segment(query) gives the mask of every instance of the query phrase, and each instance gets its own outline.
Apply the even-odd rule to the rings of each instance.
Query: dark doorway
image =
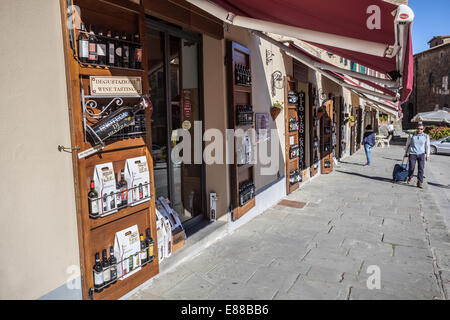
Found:
[[[156,197],[168,198],[185,226],[202,221],[205,200],[204,195],[204,169],[203,164],[194,164],[194,121],[203,121],[202,95],[202,48],[201,35],[153,18],[148,18],[146,24],[146,43],[148,52],[149,80],[153,105],[152,128],[152,152],[154,160],[154,173]],[[191,164],[182,162],[172,158],[172,151],[176,145],[182,142],[182,138],[177,137],[177,129],[187,129],[191,135]],[[203,135],[203,125],[200,131]]]

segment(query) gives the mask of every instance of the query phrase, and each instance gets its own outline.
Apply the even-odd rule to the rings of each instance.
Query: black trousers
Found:
[[[413,175],[415,168],[416,162],[417,160],[418,166],[418,182],[423,183],[423,179],[425,160],[425,154],[420,154],[418,155],[414,154],[410,154],[409,157],[409,171],[408,176],[410,179]]]

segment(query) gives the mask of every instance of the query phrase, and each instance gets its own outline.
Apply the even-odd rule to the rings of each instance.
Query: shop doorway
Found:
[[[204,185],[204,164],[194,164],[194,121],[203,121],[202,95],[202,48],[201,35],[153,18],[148,18],[146,22],[146,42],[148,57],[150,93],[153,104],[152,127],[152,153],[154,161],[154,179],[156,198],[163,197],[169,199],[173,208],[178,214],[183,225],[188,228],[203,220],[205,198]],[[176,144],[182,142],[182,138],[178,141],[176,130],[181,128],[189,130],[192,138],[191,164],[182,163],[173,159],[171,153]],[[203,126],[200,131],[203,135]]]

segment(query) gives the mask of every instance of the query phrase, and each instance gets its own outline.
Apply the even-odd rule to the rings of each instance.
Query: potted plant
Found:
[[[271,115],[273,120],[275,121],[275,120],[279,114],[280,114],[284,107],[284,102],[282,102],[280,103],[277,99],[275,103],[274,102],[270,110]]]
[[[354,126],[355,124],[355,120],[354,116],[350,116],[349,119],[349,124],[350,126]]]

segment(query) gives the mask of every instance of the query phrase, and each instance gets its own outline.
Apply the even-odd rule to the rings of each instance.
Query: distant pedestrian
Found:
[[[365,151],[367,160],[367,162],[364,166],[370,166],[371,162],[371,149],[374,147],[375,143],[375,134],[372,130],[372,126],[367,124],[366,128],[366,132],[364,133],[363,142],[362,142],[364,146]]]
[[[394,135],[394,123],[392,120],[388,126],[388,139],[391,135],[393,139]]]
[[[422,188],[424,171],[425,161],[429,161],[430,151],[430,139],[428,135],[424,131],[424,127],[422,123],[419,123],[417,127],[417,132],[413,134],[409,135],[406,145],[404,157],[409,157],[409,169],[407,183],[410,184],[415,169],[416,161],[418,162],[417,187]]]

